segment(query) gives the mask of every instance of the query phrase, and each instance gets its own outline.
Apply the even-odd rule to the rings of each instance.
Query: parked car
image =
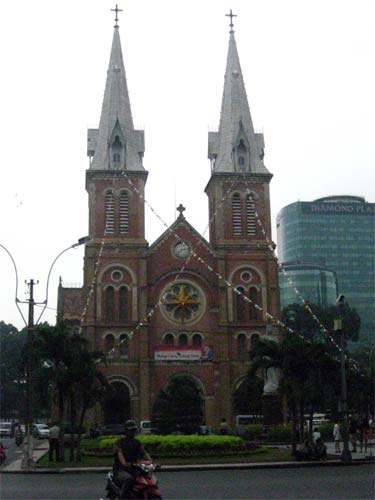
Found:
[[[34,424],[33,427],[33,437],[39,439],[48,439],[49,435],[49,429],[48,425],[44,424]]]
[[[124,433],[124,425],[122,424],[106,424],[101,427],[100,434],[103,435],[123,435]]]
[[[158,429],[151,424],[153,423],[149,420],[145,420],[147,421],[141,421],[139,426],[139,430],[140,434],[156,434],[158,433]]]
[[[9,437],[11,436],[12,427],[12,423],[10,422],[0,422],[0,436],[4,436]]]

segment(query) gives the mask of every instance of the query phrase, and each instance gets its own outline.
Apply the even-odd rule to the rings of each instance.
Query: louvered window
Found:
[[[129,231],[129,202],[128,193],[126,192],[122,192],[120,196],[120,234],[127,234]]]
[[[106,221],[105,234],[113,234],[114,232],[114,195],[112,191],[108,191],[106,194],[105,201],[105,213]]]
[[[233,231],[233,235],[236,236],[241,236],[242,232],[241,213],[241,201],[239,193],[235,193],[232,198],[232,215]]]
[[[247,231],[247,235],[250,236],[254,236],[256,233],[256,228],[255,205],[249,195],[246,200],[246,209]]]

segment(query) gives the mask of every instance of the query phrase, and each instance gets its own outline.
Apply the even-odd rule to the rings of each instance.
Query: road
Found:
[[[369,500],[373,499],[374,475],[374,464],[343,467],[318,467],[290,469],[226,470],[225,471],[165,472],[160,471],[158,475],[161,489],[165,500],[201,500],[206,499],[225,500],[253,499],[260,500],[315,500],[319,499],[330,500]],[[105,497],[105,474],[93,473],[66,474],[2,474],[0,499],[7,500],[97,500]]]
[[[1,437],[1,441],[2,442],[5,449],[6,457],[6,461],[7,462],[3,463],[3,466],[8,464],[20,457],[23,453],[23,445],[16,447],[14,438],[5,437]]]

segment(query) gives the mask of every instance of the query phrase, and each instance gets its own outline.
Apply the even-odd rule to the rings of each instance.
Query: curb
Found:
[[[322,462],[278,462],[246,463],[206,464],[180,465],[166,465],[158,469],[158,474],[165,472],[196,471],[219,470],[248,469],[270,469],[293,468],[319,467],[342,466],[357,466],[375,463],[375,459],[358,459],[347,463],[337,460],[329,460]],[[67,468],[55,469],[41,468],[30,471],[20,470],[0,470],[0,474],[60,474],[71,473],[75,474],[88,473],[105,473],[111,470],[107,467],[87,467],[85,468]]]

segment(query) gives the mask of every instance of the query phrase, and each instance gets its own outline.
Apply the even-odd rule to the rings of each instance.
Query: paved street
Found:
[[[373,485],[374,465],[357,465],[345,467],[319,467],[288,469],[237,470],[184,472],[159,472],[160,487],[165,500],[172,499],[189,499],[193,500],[208,499],[244,499],[269,500],[336,499],[348,500],[373,499]],[[67,474],[3,474],[1,478],[1,500],[92,500],[104,498],[105,474],[94,473]]]

